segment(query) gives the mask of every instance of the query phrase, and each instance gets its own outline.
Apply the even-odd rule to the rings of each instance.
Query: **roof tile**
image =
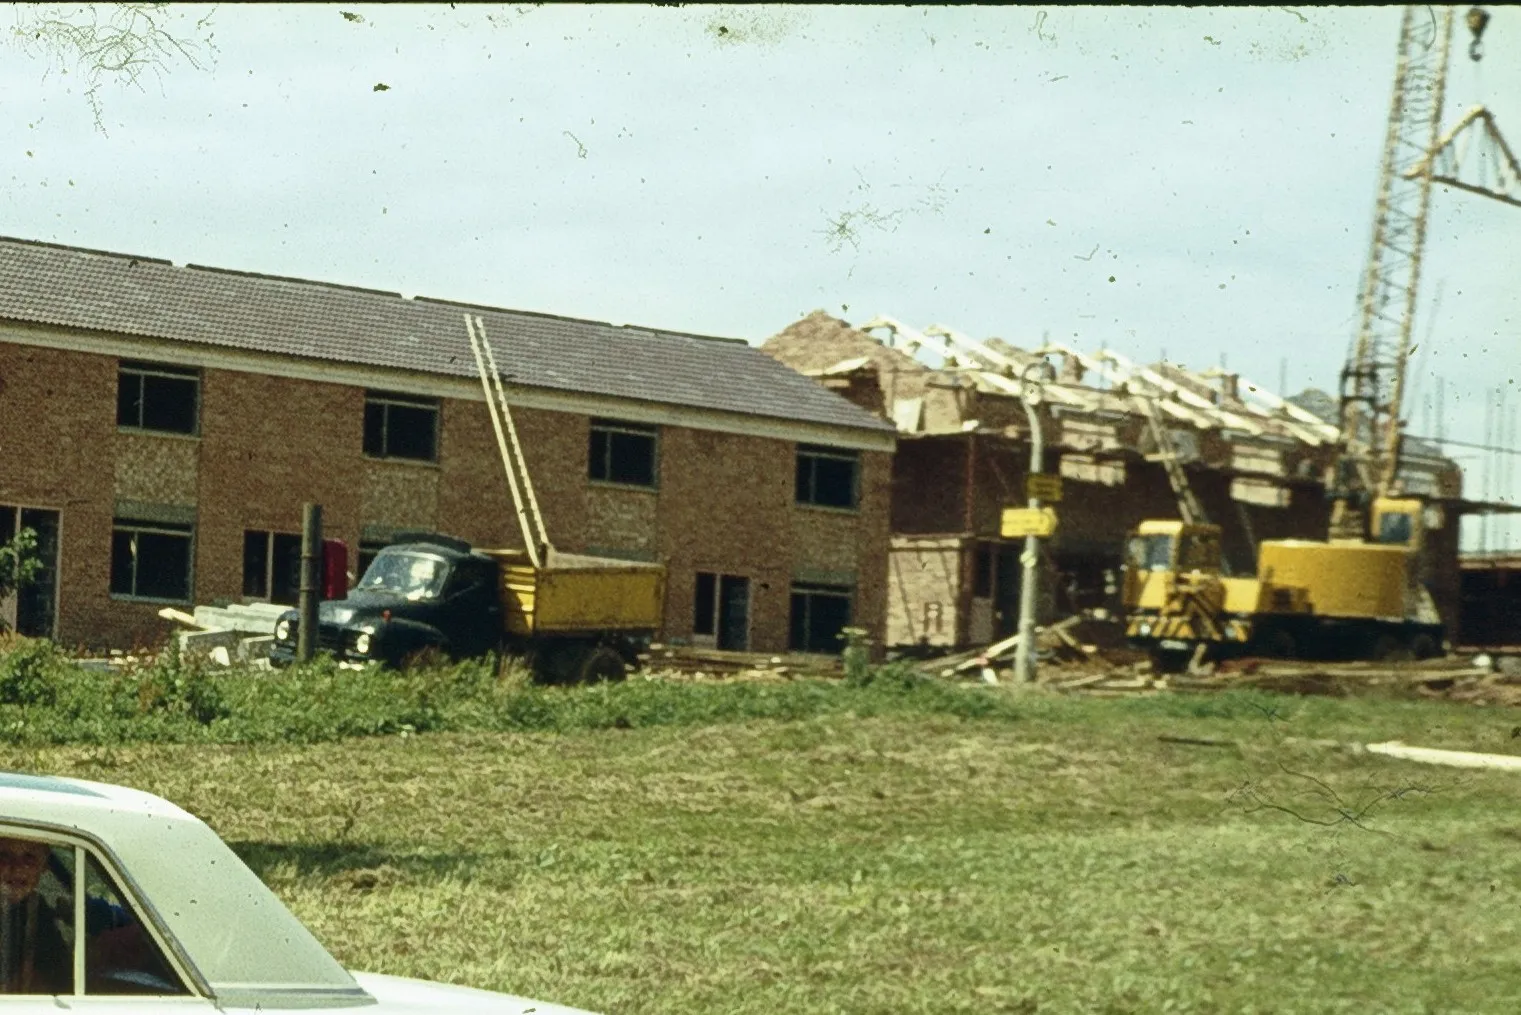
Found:
[[[395,293],[193,265],[180,267],[163,260],[0,237],[0,318],[19,321],[377,367],[474,378],[477,371],[461,316],[468,310],[483,317],[503,378],[517,385],[716,410],[859,430],[891,432],[890,425],[744,342],[424,298],[410,299]]]

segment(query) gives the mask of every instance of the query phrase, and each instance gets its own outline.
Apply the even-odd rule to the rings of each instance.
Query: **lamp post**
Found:
[[[1038,587],[1039,537],[1032,534],[1025,536],[1025,546],[1021,559],[1023,567],[1020,600],[1020,608],[1015,665],[1016,680],[1026,682],[1033,681],[1035,655],[1033,647]],[[1027,365],[1021,373],[1021,400],[1030,430],[1030,457],[1029,476],[1043,473],[1043,436],[1037,407],[1042,400],[1042,384],[1054,380],[1055,372],[1048,360],[1043,358]],[[1028,499],[1028,507],[1033,510],[1041,508],[1040,500],[1032,495]]]

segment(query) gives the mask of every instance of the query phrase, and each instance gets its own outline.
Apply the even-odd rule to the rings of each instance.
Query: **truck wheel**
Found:
[[[1436,640],[1428,634],[1418,634],[1410,641],[1410,651],[1416,660],[1430,659],[1441,654]]]
[[[584,651],[574,668],[573,677],[578,683],[595,683],[621,681],[626,677],[627,669],[623,657],[614,649],[605,645],[595,645]]]
[[[1397,638],[1391,634],[1385,634],[1377,637],[1374,642],[1371,653],[1372,660],[1379,662],[1406,662],[1413,658],[1413,653]]]

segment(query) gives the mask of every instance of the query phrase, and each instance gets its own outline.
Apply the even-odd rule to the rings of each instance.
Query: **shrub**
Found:
[[[61,674],[68,664],[51,641],[16,637],[6,637],[0,645],[0,703],[29,706],[47,706],[56,703],[62,678]]]

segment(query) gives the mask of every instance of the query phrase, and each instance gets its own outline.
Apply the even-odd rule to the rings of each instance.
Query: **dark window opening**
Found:
[[[270,542],[269,533],[258,531],[244,531],[243,595],[248,598],[263,599],[269,596],[268,570],[267,563]]]
[[[35,540],[35,556],[41,565],[30,581],[7,597],[0,599],[0,631],[8,629],[29,637],[50,637],[54,634],[59,574],[59,538],[60,514],[57,510],[0,505],[0,544],[8,542],[24,531],[29,531]]]
[[[159,432],[192,435],[197,434],[200,380],[198,371],[190,369],[122,360],[119,366],[117,420],[118,426]]]
[[[295,605],[299,598],[301,551],[301,536],[294,534],[245,531],[244,544],[243,595],[248,598],[266,600],[275,604]]]
[[[801,504],[841,508],[854,508],[857,503],[858,454],[851,452],[799,444],[796,463],[796,501]]]
[[[843,651],[842,630],[850,624],[851,606],[851,591],[849,587],[801,583],[793,583],[791,594],[791,615],[790,648],[795,651],[818,653],[837,654]]]
[[[696,574],[694,613],[694,635],[711,636],[716,633],[717,574],[700,572]]]
[[[992,548],[988,543],[977,544],[975,555],[973,577],[973,596],[977,598],[990,598],[993,593],[993,555]]]
[[[714,637],[716,647],[723,650],[744,651],[749,647],[750,586],[749,577],[699,572],[696,576],[694,603],[694,636]]]
[[[628,485],[651,487],[655,486],[657,429],[651,426],[608,420],[592,420],[588,450],[588,477],[593,480]]]
[[[393,458],[420,461],[437,461],[439,400],[396,393],[371,391],[366,394],[363,447],[364,454],[374,458]]]
[[[1412,540],[1414,526],[1411,515],[1403,512],[1381,514],[1378,542],[1384,544],[1409,544]]]
[[[190,600],[193,526],[164,523],[117,520],[113,526],[110,592],[115,595],[185,602]]]

